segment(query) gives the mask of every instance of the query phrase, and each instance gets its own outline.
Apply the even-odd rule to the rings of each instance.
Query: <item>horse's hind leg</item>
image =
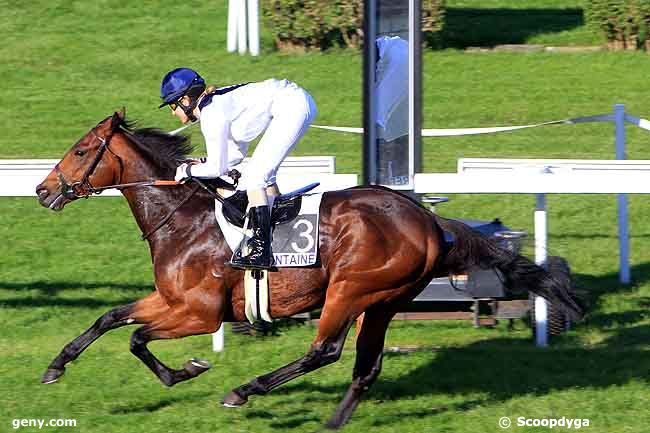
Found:
[[[362,396],[374,382],[379,375],[381,370],[384,343],[386,331],[394,313],[378,309],[370,309],[365,314],[361,330],[357,338],[356,351],[356,359],[353,374],[353,381],[344,397],[326,427],[332,429],[338,429],[348,421],[359,403]]]
[[[343,302],[339,298],[338,302],[326,302],[319,324],[318,334],[308,353],[299,359],[272,372],[256,378],[250,382],[234,389],[224,397],[223,404],[228,407],[237,407],[246,403],[250,395],[263,395],[287,382],[319,368],[337,361],[341,355],[346,337],[353,322],[362,310],[351,303]]]
[[[64,373],[66,364],[74,360],[92,343],[107,331],[135,322],[129,319],[135,304],[133,303],[115,308],[102,315],[91,327],[64,347],[57,357],[51,363],[42,378],[42,384],[48,384],[56,382]]]

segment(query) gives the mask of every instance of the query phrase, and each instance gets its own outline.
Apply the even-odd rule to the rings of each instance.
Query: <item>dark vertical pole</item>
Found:
[[[363,71],[363,125],[364,129],[363,142],[363,163],[362,184],[376,184],[377,180],[377,147],[375,114],[376,116],[376,98],[374,90],[375,84],[376,52],[375,43],[377,28],[377,7],[376,0],[364,0],[364,24]]]
[[[422,44],[421,31],[422,16],[421,9],[422,5],[421,0],[410,0],[409,7],[410,28],[409,35],[409,48],[412,52],[409,62],[412,69],[409,79],[411,88],[412,88],[410,97],[413,101],[409,103],[409,110],[412,110],[413,122],[410,141],[412,143],[411,154],[413,171],[409,174],[419,173],[422,169],[422,141],[421,137],[422,121]],[[409,183],[413,184],[413,178],[412,176]]]
[[[629,261],[629,241],[628,214],[628,199],[626,194],[617,194],[617,207],[619,234],[619,281],[624,284],[629,284],[631,280]],[[621,104],[615,104],[614,109],[616,144],[616,159],[621,160],[626,159],[625,105]]]

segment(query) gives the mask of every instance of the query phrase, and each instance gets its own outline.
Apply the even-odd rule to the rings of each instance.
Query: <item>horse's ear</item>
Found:
[[[119,120],[124,121],[124,120],[126,117],[126,107],[122,107],[119,111],[115,112],[114,115],[115,120]]]
[[[118,111],[114,112],[111,123],[113,127],[123,124],[126,117],[126,108],[122,106],[122,109]]]

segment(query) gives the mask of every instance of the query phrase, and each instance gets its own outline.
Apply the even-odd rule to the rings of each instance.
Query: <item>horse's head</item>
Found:
[[[118,182],[123,168],[121,159],[111,150],[110,145],[114,134],[124,124],[125,118],[124,110],[113,114],[102,121],[77,142],[72,147],[49,174],[42,183],[37,186],[36,191],[40,204],[46,207],[57,211],[62,209],[68,203],[79,198],[86,197],[92,194],[94,188],[110,185]]]

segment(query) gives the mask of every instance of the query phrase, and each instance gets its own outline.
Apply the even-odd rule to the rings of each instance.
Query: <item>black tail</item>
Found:
[[[568,281],[554,277],[544,269],[525,257],[499,247],[495,242],[476,232],[466,225],[458,221],[443,218],[434,214],[435,221],[443,230],[451,233],[454,237],[453,245],[446,253],[443,264],[450,274],[466,272],[469,268],[477,266],[481,268],[496,268],[504,275],[506,288],[517,292],[530,291],[544,298],[564,312],[574,321],[580,320],[584,315],[584,309],[579,301],[573,293]]]

